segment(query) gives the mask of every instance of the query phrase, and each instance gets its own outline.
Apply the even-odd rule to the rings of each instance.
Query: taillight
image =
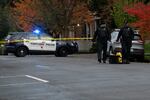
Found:
[[[143,41],[142,40],[138,40],[138,44],[139,43],[143,44]]]

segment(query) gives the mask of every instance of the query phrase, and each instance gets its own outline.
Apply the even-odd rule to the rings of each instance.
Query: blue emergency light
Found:
[[[40,34],[40,30],[37,29],[33,31],[35,34]]]

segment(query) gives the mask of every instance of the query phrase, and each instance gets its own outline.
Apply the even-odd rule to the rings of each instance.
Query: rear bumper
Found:
[[[132,49],[131,47],[131,56],[136,57],[143,57],[144,55],[144,49]],[[114,53],[119,52],[123,51],[120,49],[122,48],[115,48]]]
[[[78,52],[78,45],[75,41],[75,43],[67,43],[67,47],[68,51],[69,54],[73,54]]]
[[[142,49],[133,49],[133,52],[131,48],[131,56],[133,56],[144,57],[144,50]]]
[[[73,47],[69,47],[69,54],[77,53],[78,51],[78,47],[76,46],[71,46]]]

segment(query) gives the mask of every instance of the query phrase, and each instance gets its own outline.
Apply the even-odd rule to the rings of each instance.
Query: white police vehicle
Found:
[[[24,57],[28,54],[55,54],[55,56],[60,57],[65,57],[69,54],[72,54],[78,52],[78,44],[76,42],[72,41],[67,41],[55,40],[49,35],[44,33],[42,34],[37,34],[30,32],[15,32],[8,40],[7,38],[7,42],[5,46],[7,54],[8,53],[14,53],[15,56],[20,57]]]
[[[134,30],[134,37],[132,41],[132,46],[130,52],[131,50],[131,54],[130,58],[133,58],[139,61],[143,61],[144,57],[144,43],[141,37],[141,35],[140,35],[138,30]],[[118,42],[116,42],[118,34],[119,34],[120,29],[115,29],[111,34],[111,42],[108,42],[108,46],[107,50],[108,56],[114,54],[118,53],[116,52],[121,52],[121,47],[122,49],[120,41]]]

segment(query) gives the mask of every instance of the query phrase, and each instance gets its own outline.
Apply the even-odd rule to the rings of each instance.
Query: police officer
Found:
[[[124,26],[120,29],[116,42],[120,41],[118,40],[120,39],[122,47],[122,59],[123,63],[128,64],[131,62],[129,60],[130,56],[130,51],[132,44],[132,40],[134,36],[134,32],[130,26],[129,28],[128,21],[125,21],[125,22]]]
[[[100,64],[102,59],[103,63],[106,63],[107,55],[107,41],[109,40],[110,42],[111,35],[110,37],[110,33],[106,25],[106,24],[103,23],[99,26],[101,27],[98,27],[94,34],[93,40],[91,41],[95,42],[96,39],[97,49],[98,62],[99,62]],[[102,53],[103,50],[103,58],[101,57]]]

